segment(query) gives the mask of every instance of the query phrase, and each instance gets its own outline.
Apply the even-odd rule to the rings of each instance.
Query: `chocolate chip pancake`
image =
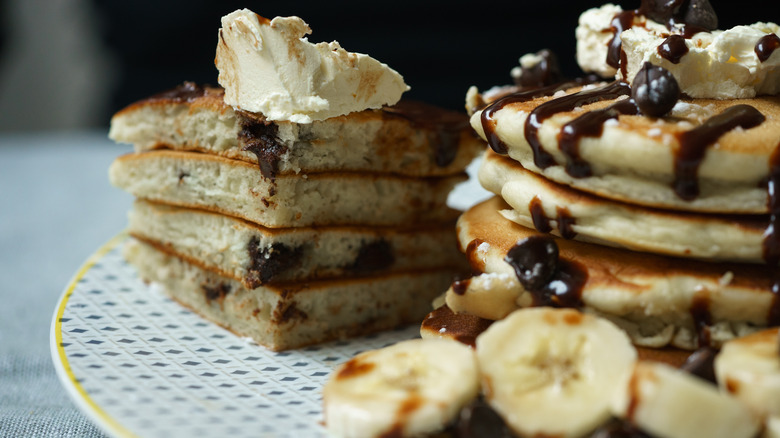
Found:
[[[721,261],[764,263],[764,236],[769,220],[767,216],[746,216],[706,214],[648,208],[595,196],[552,181],[526,169],[519,162],[488,150],[479,171],[479,179],[482,186],[503,198],[511,208],[501,212],[504,217],[526,227],[568,238],[666,255]]]
[[[500,98],[472,115],[471,125],[495,150],[520,162],[524,167],[556,182],[604,197],[651,207],[715,213],[768,213],[766,185],[770,172],[769,162],[780,141],[780,96],[764,96],[751,99],[680,99],[664,117],[650,117],[640,113],[628,98],[632,92],[627,83],[614,82],[572,87],[573,83],[545,87]]]
[[[167,150],[155,150],[124,155],[113,162],[109,170],[109,177],[112,184],[138,197],[180,206],[194,207],[231,215],[272,228],[319,225],[395,225],[453,219],[458,213],[445,205],[448,194],[456,184],[466,179],[466,173],[437,178],[417,178],[375,173],[336,172],[301,175],[290,174],[278,175],[274,180],[264,177],[258,166],[244,161],[225,158],[218,155]]]
[[[268,178],[277,174],[325,172],[330,171],[362,171],[400,174],[410,176],[450,175],[461,172],[484,148],[484,143],[472,132],[465,114],[414,101],[402,101],[395,105],[378,110],[368,110],[305,124],[267,120],[260,114],[237,110],[224,103],[224,89],[186,83],[178,87],[132,104],[113,116],[109,136],[118,143],[132,143],[137,152],[160,148],[206,152],[257,164]]]
[[[250,290],[239,282],[198,267],[138,241],[130,240],[124,249],[125,258],[137,269],[141,279],[161,285],[163,292],[179,303],[240,336],[248,337],[273,350],[293,349],[321,342],[366,334],[421,320],[429,310],[429,302],[446,287],[456,269],[446,268],[413,270],[364,278],[328,280],[265,285]]]
[[[647,254],[552,237],[509,221],[499,213],[509,205],[496,197],[470,208],[458,221],[458,239],[475,272],[481,273],[467,280],[455,282],[446,294],[446,303],[455,312],[463,312],[493,320],[501,319],[517,308],[539,305],[579,308],[608,318],[626,330],[636,345],[654,347],[672,346],[685,349],[694,349],[702,345],[717,345],[725,340],[771,325],[778,325],[780,301],[772,291],[772,270],[760,264],[713,263]]]
[[[413,269],[439,268],[443,266],[465,266],[466,262],[457,249],[454,222],[426,223],[392,228],[362,227],[316,227],[268,228],[233,217],[197,209],[181,208],[137,200],[129,215],[128,231],[132,236],[191,263],[242,283],[249,290],[264,284],[318,279],[358,277],[371,275],[380,272],[387,273]]]

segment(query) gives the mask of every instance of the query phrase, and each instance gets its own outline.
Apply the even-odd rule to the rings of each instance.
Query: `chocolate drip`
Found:
[[[477,316],[465,313],[454,313],[448,306],[444,305],[436,309],[427,316],[423,321],[421,326],[428,331],[438,333],[469,346],[475,347],[476,337],[486,330],[493,322],[492,320],[481,318]]]
[[[722,135],[735,128],[739,127],[747,129],[757,126],[765,120],[764,116],[752,106],[741,104],[730,107],[719,114],[710,118],[701,125],[693,129],[678,135],[680,146],[674,158],[675,179],[673,185],[675,192],[681,199],[689,201],[699,196],[698,175],[698,170],[705,156],[708,147],[715,143]]]
[[[543,103],[534,109],[525,120],[524,131],[525,137],[532,149],[536,166],[542,169],[552,166],[556,163],[552,155],[544,150],[539,139],[538,132],[544,120],[558,113],[572,110],[577,107],[605,100],[615,99],[621,96],[630,94],[631,90],[627,83],[617,81],[605,86],[592,90],[578,92]]]
[[[765,62],[772,54],[776,49],[780,47],[780,38],[776,34],[772,33],[764,36],[759,39],[756,45],[754,50],[760,62]]]
[[[600,137],[603,131],[603,125],[607,120],[614,119],[623,114],[637,115],[638,110],[633,100],[627,99],[617,102],[604,109],[589,112],[564,125],[559,134],[559,147],[567,158],[566,169],[567,173],[573,177],[578,178],[588,177],[593,174],[589,163],[581,158],[579,150],[579,142],[582,137]]]
[[[206,88],[203,87],[193,82],[185,82],[180,85],[172,89],[154,95],[149,98],[149,100],[170,100],[179,103],[183,103],[190,102],[206,95]]]
[[[251,152],[256,156],[258,165],[263,176],[273,181],[278,171],[279,163],[283,155],[287,152],[288,148],[281,141],[278,137],[278,126],[274,123],[265,121],[244,113],[237,113],[239,117],[239,121],[241,129],[238,134],[239,144],[243,145],[242,150]]]
[[[552,231],[551,220],[546,215],[544,211],[541,199],[536,195],[529,204],[529,210],[535,229],[543,233],[548,233]],[[559,206],[556,209],[556,221],[558,230],[561,236],[566,239],[573,239],[577,233],[573,231],[572,227],[576,221],[567,208]]]
[[[624,55],[622,53],[622,42],[620,35],[623,31],[631,28],[635,17],[639,12],[639,10],[626,10],[615,15],[611,22],[610,27],[613,33],[613,36],[608,44],[606,63],[610,66],[617,69],[625,69],[625,62],[621,62]],[[625,70],[623,70],[623,77],[627,76]]]
[[[532,221],[536,230],[543,233],[548,233],[553,229],[550,223],[550,219],[546,215],[544,211],[541,199],[536,195],[529,204],[529,211],[531,215]]]
[[[665,39],[662,44],[657,47],[657,51],[660,56],[674,64],[678,64],[683,56],[688,53],[689,49],[685,43],[685,38],[681,35],[674,34]]]
[[[495,123],[494,116],[496,112],[511,104],[526,102],[541,97],[550,96],[560,91],[583,84],[583,81],[568,81],[565,82],[536,89],[528,90],[515,93],[505,96],[495,101],[485,108],[481,114],[481,122],[488,144],[492,150],[501,155],[506,155],[508,151],[507,147],[499,137],[495,134]]]
[[[698,332],[698,347],[706,347],[711,345],[711,338],[710,327],[712,323],[712,317],[709,306],[710,306],[709,297],[705,295],[698,295],[693,298],[691,305],[690,313],[693,319],[695,328]]]
[[[519,281],[532,297],[534,306],[568,307],[581,308],[583,304],[581,297],[583,288],[587,279],[587,270],[582,264],[559,258],[559,251],[554,239],[547,236],[540,235],[527,238],[519,242],[508,251],[505,260],[514,269]]]

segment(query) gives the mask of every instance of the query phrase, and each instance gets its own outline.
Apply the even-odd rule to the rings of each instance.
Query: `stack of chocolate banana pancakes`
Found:
[[[635,11],[609,5],[583,12],[576,32],[578,60],[584,71],[595,75],[564,82],[549,68],[556,63],[547,51],[523,56],[516,73],[518,86],[497,88],[481,93],[470,89],[467,99],[473,129],[490,145],[478,174],[481,185],[497,196],[467,211],[458,222],[458,239],[477,276],[454,283],[445,296],[451,311],[497,321],[519,308],[537,305],[578,308],[606,318],[625,329],[636,346],[693,349],[706,346],[718,347],[724,341],[780,323],[780,98],[780,55],[777,23],[760,23],[717,31],[717,18],[708,2],[645,2]]]
[[[458,212],[446,206],[451,188],[466,179],[465,168],[485,147],[469,127],[467,115],[399,98],[408,88],[398,73],[368,56],[345,51],[336,42],[312,44],[304,37],[311,29],[297,16],[268,20],[245,9],[224,16],[219,34],[216,60],[221,88],[188,83],[130,105],[113,116],[109,136],[116,141],[133,144],[135,152],[116,159],[109,171],[111,183],[137,197],[128,219],[131,238],[124,252],[144,280],[160,284],[174,300],[238,334],[277,351],[417,322],[429,311],[431,300],[461,274],[466,264],[458,249],[454,228]]]

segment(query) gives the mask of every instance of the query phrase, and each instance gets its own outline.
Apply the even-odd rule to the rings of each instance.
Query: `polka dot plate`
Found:
[[[322,424],[321,389],[333,368],[359,352],[417,336],[420,328],[412,327],[356,339],[285,352],[273,352],[210,323],[169,299],[153,286],[145,285],[121,256],[121,247],[127,236],[120,234],[95,253],[77,273],[62,295],[52,322],[51,349],[58,376],[78,407],[109,435],[123,437],[186,437],[197,436],[264,437],[316,437],[328,436]]]

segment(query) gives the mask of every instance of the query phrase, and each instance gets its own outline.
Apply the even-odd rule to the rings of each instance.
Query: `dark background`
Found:
[[[404,97],[422,100],[454,109],[463,109],[465,93],[470,85],[477,85],[481,91],[491,86],[511,83],[509,72],[523,54],[549,48],[557,54],[564,73],[570,77],[581,74],[575,62],[575,29],[579,15],[585,10],[606,3],[602,1],[481,1],[459,2],[398,0],[394,1],[299,2],[145,0],[130,1],[92,0],[101,18],[100,34],[105,44],[115,55],[118,77],[106,107],[106,122],[110,114],[133,101],[174,86],[186,80],[216,85],[217,71],[213,63],[221,17],[233,10],[246,7],[265,17],[296,15],[305,20],[313,30],[308,40],[314,43],[336,40],[348,51],[366,53],[393,68],[403,75],[411,90]],[[741,2],[713,2],[722,28],[759,21],[778,21],[780,14],[776,2],[753,0]],[[626,9],[639,7],[639,0],[618,2]]]

